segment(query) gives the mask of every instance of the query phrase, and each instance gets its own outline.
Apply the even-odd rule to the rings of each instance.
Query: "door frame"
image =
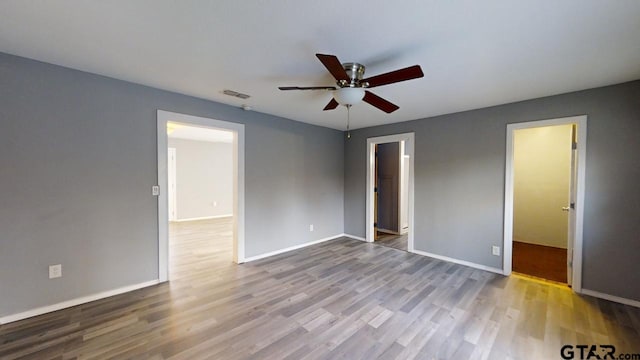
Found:
[[[238,264],[245,262],[245,234],[244,230],[245,218],[245,188],[244,184],[245,174],[245,136],[244,125],[236,123],[195,116],[161,110],[157,110],[157,153],[158,185],[160,189],[158,197],[158,277],[160,282],[169,281],[169,252],[168,229],[168,145],[167,122],[174,122],[197,127],[211,128],[233,132],[233,247],[233,261]]]
[[[406,154],[410,156],[409,161],[409,183],[408,194],[409,200],[408,223],[409,221],[408,248],[408,252],[414,252],[414,170],[415,136],[413,132],[407,133],[367,138],[367,161],[366,188],[366,242],[373,242],[375,233],[374,228],[374,200],[375,166],[375,145],[384,143],[399,142],[404,141]]]
[[[399,189],[399,207],[398,222],[399,234],[403,235],[404,234],[408,233],[408,228],[404,230],[402,218],[403,212],[407,211],[405,215],[408,221],[408,210],[403,210],[408,207],[408,200],[405,202],[403,198],[402,190],[404,187],[405,174],[404,176],[405,166],[410,168],[409,164],[405,165],[405,159],[409,159],[410,163],[410,156],[405,154],[405,143],[401,141],[400,167],[400,176],[399,178],[401,182]],[[408,181],[408,173],[406,177]],[[408,191],[408,183],[407,185],[407,193]],[[408,193],[407,194],[408,199]]]
[[[177,208],[177,186],[176,182],[177,178],[177,154],[176,148],[168,147],[168,183],[167,189],[168,195],[168,202],[169,206],[168,211],[168,218],[169,222],[178,220]],[[171,188],[171,184],[173,184],[173,188]],[[174,160],[169,160],[171,158]]]
[[[409,231],[402,232],[402,210],[404,203],[402,200],[402,195],[404,172],[403,174],[404,164],[405,141],[403,140],[398,142],[398,166],[396,170],[397,191],[395,195],[397,204],[397,218],[396,216],[397,225],[396,229],[381,228],[380,226],[374,227],[374,231],[381,231],[389,234],[402,235]],[[377,168],[373,171],[378,180],[378,184],[373,185],[378,187],[378,191],[374,194],[380,195],[382,185],[379,181],[381,178],[378,173],[380,170],[380,164],[379,162]],[[374,213],[374,222],[379,222],[378,216],[379,214],[379,205],[380,199],[376,200],[373,205],[378,207]],[[380,151],[379,143],[376,151]],[[375,159],[379,161],[380,157],[379,156]]]
[[[587,115],[568,117],[507,124],[505,180],[505,200],[504,223],[503,256],[503,269],[504,275],[509,276],[512,271],[513,229],[514,172],[514,142],[515,130],[560,125],[573,124],[577,125],[577,171],[575,211],[576,221],[574,231],[572,271],[572,289],[576,292],[580,293],[582,289],[582,260],[585,187],[585,179],[587,127]]]

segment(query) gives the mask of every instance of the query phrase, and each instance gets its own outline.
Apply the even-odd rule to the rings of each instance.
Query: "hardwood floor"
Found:
[[[574,294],[568,289],[514,277],[505,278],[499,275],[390,248],[348,239],[339,239],[242,265],[232,264],[230,250],[230,218],[172,225],[171,282],[14,323],[0,327],[0,359],[377,359],[559,359],[563,344],[613,344],[619,353],[640,353],[640,309]]]
[[[567,283],[567,250],[559,248],[513,241],[513,271],[524,274],[563,283]]]
[[[408,250],[408,238],[407,234],[401,235],[389,234],[382,232],[378,232],[378,240],[375,241],[376,244],[401,250],[406,251]]]

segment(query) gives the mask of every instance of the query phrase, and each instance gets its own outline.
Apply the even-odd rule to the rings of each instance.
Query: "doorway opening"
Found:
[[[414,133],[400,134],[367,139],[367,162],[368,166],[367,177],[367,220],[366,241],[375,242],[381,245],[411,252],[414,250],[413,224],[413,173]]]
[[[161,281],[189,276],[198,276],[193,272],[210,271],[212,267],[227,266],[233,262],[242,263],[244,259],[244,125],[158,110],[158,176],[160,189],[158,221],[159,225],[159,277]]]
[[[579,292],[581,288],[582,228],[584,205],[584,188],[586,137],[586,116],[575,117],[511,124],[507,125],[507,148],[505,194],[504,271],[507,276],[513,271],[522,274],[569,285]]]
[[[233,249],[232,243],[233,231],[233,131],[199,127],[170,121],[167,125],[168,140],[169,252],[170,265],[169,270],[171,280],[193,276],[203,268],[220,266],[231,262]]]

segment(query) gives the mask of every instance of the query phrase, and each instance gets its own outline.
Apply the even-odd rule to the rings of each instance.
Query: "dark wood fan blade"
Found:
[[[323,64],[336,80],[340,80],[351,81],[347,74],[342,65],[336,56],[332,55],[320,54],[316,54],[317,57]]]
[[[410,67],[409,67],[386,73],[362,80],[362,82],[368,82],[370,88],[389,84],[423,77],[424,75],[419,65],[415,65]]]
[[[365,91],[365,94],[363,100],[364,101],[381,110],[387,113],[391,113],[395,111],[400,108],[398,106],[376,95],[369,91]]]
[[[326,86],[308,87],[304,87],[290,86],[288,87],[277,87],[281,90],[336,90],[336,87],[330,86]]]
[[[336,100],[332,98],[330,102],[327,104],[323,110],[325,111],[328,110],[332,110],[336,108],[339,104]]]

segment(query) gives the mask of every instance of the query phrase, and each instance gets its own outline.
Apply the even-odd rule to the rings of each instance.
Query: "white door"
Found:
[[[168,148],[168,209],[169,221],[177,221],[177,217],[176,194],[177,193],[176,186],[176,148]]]
[[[571,154],[571,168],[569,196],[569,203],[567,207],[562,208],[569,212],[568,221],[567,260],[567,281],[568,285],[572,286],[573,268],[573,256],[575,239],[576,217],[576,211],[575,211],[577,192],[576,193],[577,185],[577,127],[574,123],[572,127],[571,140],[572,147]]]
[[[405,235],[408,231],[408,212],[409,208],[408,203],[409,173],[410,159],[409,155],[405,155],[405,142],[401,140],[400,145],[400,187],[401,185],[400,194],[400,202],[399,200],[400,208],[400,218],[399,222],[400,226],[400,233]]]

